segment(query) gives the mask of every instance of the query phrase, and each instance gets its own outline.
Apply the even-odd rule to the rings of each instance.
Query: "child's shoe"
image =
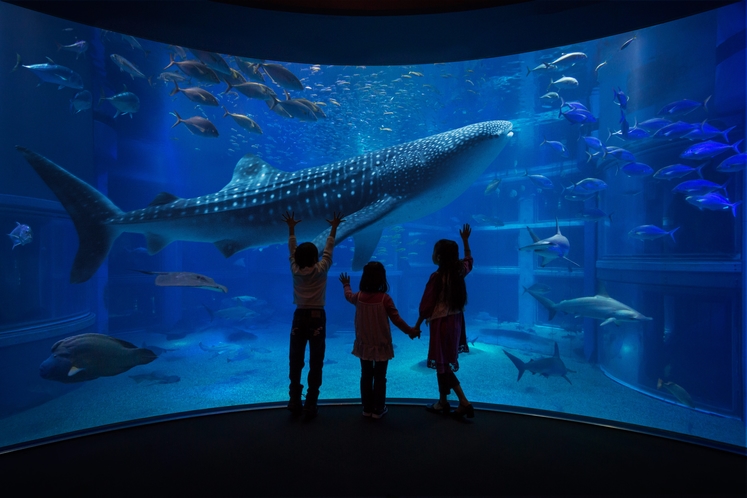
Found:
[[[362,416],[367,417],[372,417],[372,410],[364,407],[363,411],[362,412]]]
[[[370,415],[375,419],[379,419],[383,418],[386,413],[388,413],[388,409],[386,405],[380,410],[375,411]]]
[[[311,402],[307,400],[303,407],[303,412],[305,420],[310,420],[316,417],[318,412],[317,402]]]

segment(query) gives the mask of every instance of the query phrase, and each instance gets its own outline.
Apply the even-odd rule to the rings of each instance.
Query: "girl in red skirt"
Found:
[[[466,397],[455,374],[459,367],[457,354],[469,351],[467,343],[463,309],[468,297],[464,278],[472,270],[473,260],[468,241],[471,231],[470,224],[465,224],[459,232],[463,242],[465,257],[460,260],[458,244],[454,240],[442,239],[435,244],[432,259],[434,264],[438,265],[438,270],[431,274],[420,303],[418,320],[415,326],[417,330],[425,319],[430,328],[430,337],[427,366],[436,370],[439,392],[439,401],[427,407],[429,412],[452,416],[459,419],[474,417],[474,409]],[[459,400],[459,407],[452,413],[447,398],[452,389]]]

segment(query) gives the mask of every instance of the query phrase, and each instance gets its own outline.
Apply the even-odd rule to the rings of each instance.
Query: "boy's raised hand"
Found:
[[[336,228],[344,219],[341,212],[339,213],[333,212],[333,219],[331,220],[326,220],[327,222],[331,224],[333,228]]]
[[[349,285],[350,283],[350,278],[348,274],[344,272],[342,274],[341,272],[339,279],[343,285]]]

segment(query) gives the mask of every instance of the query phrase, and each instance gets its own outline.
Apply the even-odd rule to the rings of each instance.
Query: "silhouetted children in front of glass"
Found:
[[[294,313],[291,331],[289,360],[290,368],[289,402],[287,408],[296,415],[303,413],[308,420],[317,415],[317,402],[322,381],[322,372],[326,343],[326,316],[324,308],[326,295],[327,273],[332,264],[332,256],[337,228],[343,219],[341,214],[334,213],[332,220],[326,220],[332,225],[320,262],[317,248],[313,243],[307,242],[297,245],[294,227],[303,220],[293,218],[295,214],[286,212],[283,217],[289,228],[289,240],[290,264],[293,282],[294,303],[297,307]],[[301,401],[303,388],[301,380],[307,341],[309,345],[309,362],[308,385],[305,403]]]
[[[438,270],[430,276],[420,303],[418,320],[414,328],[418,329],[424,320],[430,325],[430,336],[427,366],[436,370],[439,393],[439,401],[427,407],[428,412],[452,416],[460,420],[464,417],[474,418],[474,409],[466,397],[454,372],[459,369],[458,353],[469,351],[466,339],[466,331],[463,310],[467,300],[465,277],[472,269],[473,261],[468,240],[471,233],[470,224],[465,224],[459,232],[463,242],[465,257],[460,260],[458,244],[453,240],[441,239],[435,244],[432,259],[434,264],[438,265]],[[459,407],[452,413],[447,398],[452,388],[459,399]]]
[[[360,389],[364,416],[380,419],[389,411],[386,405],[386,373],[389,360],[395,357],[389,320],[413,339],[419,335],[419,331],[411,327],[403,320],[388,293],[389,288],[385,268],[381,263],[372,261],[364,266],[358,292],[353,293],[350,286],[350,277],[342,272],[339,278],[343,285],[345,298],[356,307],[355,320],[355,329],[356,337],[353,347],[352,354],[360,359],[361,367]]]

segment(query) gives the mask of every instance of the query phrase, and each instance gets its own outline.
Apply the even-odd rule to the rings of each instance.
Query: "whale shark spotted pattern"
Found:
[[[371,257],[385,227],[418,219],[442,208],[458,197],[478,178],[500,153],[512,135],[512,123],[508,121],[486,121],[336,162],[293,172],[282,171],[249,153],[238,161],[230,182],[218,192],[186,200],[162,191],[146,208],[124,212],[94,188],[41,155],[20,146],[16,147],[58,198],[73,220],[79,239],[79,246],[71,272],[71,283],[81,283],[90,279],[105,259],[115,239],[123,232],[143,233],[146,237],[148,252],[153,255],[174,240],[212,242],[226,258],[246,248],[282,243],[287,240],[287,227],[280,217],[284,211],[294,211],[304,221],[295,228],[299,240],[312,240],[320,248],[331,229],[326,221],[335,210],[345,214],[345,220],[338,228],[337,243],[352,235],[355,246],[353,270],[360,269]]]

